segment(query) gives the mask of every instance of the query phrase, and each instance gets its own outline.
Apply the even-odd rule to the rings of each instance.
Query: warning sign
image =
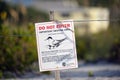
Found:
[[[40,71],[46,71],[57,70],[73,68],[77,68],[78,66],[77,62],[76,49],[75,42],[74,29],[74,25],[72,20],[67,20],[65,21],[59,21],[55,22],[55,21],[50,22],[36,23],[35,24],[36,35],[37,43],[38,54],[39,62]]]

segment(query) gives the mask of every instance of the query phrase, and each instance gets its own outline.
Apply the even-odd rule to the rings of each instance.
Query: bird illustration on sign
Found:
[[[57,40],[52,38],[51,36],[47,37],[46,41],[47,40],[48,41],[48,45],[47,45],[49,49],[53,49],[59,47],[63,41],[64,42],[67,38],[66,37],[62,39]]]

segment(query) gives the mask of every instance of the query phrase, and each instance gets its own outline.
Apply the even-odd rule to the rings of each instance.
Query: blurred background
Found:
[[[53,74],[52,72],[48,72],[40,73],[38,67],[38,60],[37,49],[35,31],[34,27],[34,23],[39,22],[44,22],[49,21],[49,13],[50,11],[54,11],[54,19],[57,20],[62,20],[73,19],[74,21],[75,29],[76,43],[77,51],[77,55],[79,63],[79,68],[72,71],[70,76],[70,72],[66,70],[67,71],[62,71],[61,77],[64,78],[71,78],[66,80],[72,80],[73,77],[74,79],[73,80],[78,80],[82,77],[103,77],[114,78],[116,77],[120,79],[120,25],[120,0],[0,0],[0,78],[3,79],[8,79],[12,78],[14,79],[21,78],[19,79],[30,78],[34,78],[43,79],[54,78]],[[116,80],[118,79],[113,79]]]

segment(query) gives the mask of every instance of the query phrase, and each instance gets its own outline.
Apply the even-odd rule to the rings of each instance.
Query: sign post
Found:
[[[61,71],[57,70],[55,72],[55,80],[60,80],[60,72]],[[50,21],[54,21],[54,11],[50,11],[50,16],[49,14],[50,18]]]
[[[55,80],[60,80],[60,72],[59,70],[67,69],[76,68],[78,67],[76,51],[75,38],[74,31],[74,27],[73,20],[54,21],[54,12],[51,11],[50,14],[50,19],[51,21],[49,22],[35,23],[36,36],[37,46],[38,54],[39,64],[39,68],[41,72],[44,71],[53,71],[54,69],[55,73]]]

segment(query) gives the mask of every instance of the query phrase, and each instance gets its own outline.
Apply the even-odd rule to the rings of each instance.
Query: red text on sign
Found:
[[[40,25],[39,30],[45,30],[45,26],[41,26]]]
[[[46,26],[46,29],[54,29],[56,27],[53,25],[49,25],[51,26]]]
[[[70,27],[70,24],[59,24],[55,27],[58,28],[66,28]]]

